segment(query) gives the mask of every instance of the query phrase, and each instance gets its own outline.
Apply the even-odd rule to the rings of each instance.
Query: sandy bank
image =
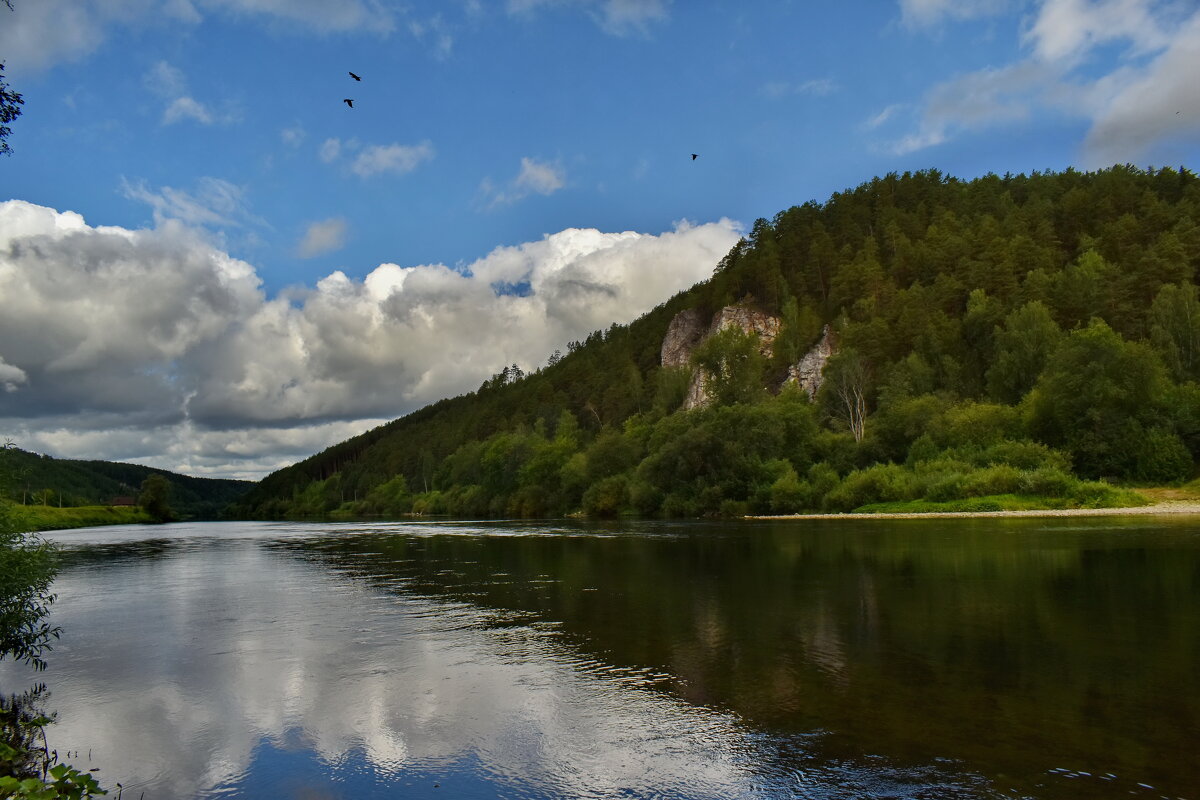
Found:
[[[1140,507],[1083,509],[1062,509],[956,512],[894,513],[857,513],[748,516],[747,519],[777,520],[806,519],[911,519],[934,518],[1022,517],[1112,516],[1200,514],[1200,502],[1167,501]]]

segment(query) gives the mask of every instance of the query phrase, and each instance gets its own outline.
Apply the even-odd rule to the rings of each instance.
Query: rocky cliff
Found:
[[[795,382],[807,393],[810,399],[814,399],[823,379],[822,373],[826,363],[837,347],[837,337],[829,325],[823,327],[821,339],[802,358],[797,364],[790,366],[784,384]]]
[[[672,320],[665,335],[661,350],[660,362],[663,367],[675,367],[687,365],[692,353],[705,336],[707,328],[703,315],[698,309],[685,309],[677,314]]]
[[[665,368],[688,365],[693,352],[706,339],[721,330],[735,326],[746,332],[758,334],[760,351],[767,358],[771,357],[774,340],[778,336],[781,324],[780,318],[743,306],[727,306],[716,313],[706,327],[698,309],[686,309],[675,316],[669,326],[661,348],[660,362]],[[827,324],[818,342],[797,364],[790,366],[784,382],[795,381],[812,399],[820,387],[824,365],[832,353],[836,352],[836,336]],[[710,400],[706,389],[707,375],[701,370],[696,370],[682,408],[691,409],[707,405]]]

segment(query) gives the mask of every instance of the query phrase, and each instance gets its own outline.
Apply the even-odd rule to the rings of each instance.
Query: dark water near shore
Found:
[[[105,785],[124,784],[124,798],[692,798],[1200,798],[1200,524],[1185,519],[1144,518],[795,521],[724,524],[208,524],[92,529],[51,535],[68,549],[53,617],[65,630],[44,674],[59,721],[49,729],[51,744],[83,768],[98,766]],[[26,669],[0,663],[0,688],[13,692],[34,678]]]

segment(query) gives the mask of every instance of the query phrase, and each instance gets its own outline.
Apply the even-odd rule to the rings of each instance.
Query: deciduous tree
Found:
[[[169,504],[171,485],[163,475],[155,473],[148,476],[142,483],[138,503],[156,522],[168,522],[174,517]]]
[[[5,82],[3,73],[4,64],[0,61],[0,154],[10,154],[11,148],[7,140],[12,131],[8,124],[22,114],[21,107],[24,102],[22,94],[12,91],[10,86]]]

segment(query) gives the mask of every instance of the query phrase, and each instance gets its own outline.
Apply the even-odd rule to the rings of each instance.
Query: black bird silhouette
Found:
[[[342,101],[345,103],[351,108],[353,108],[353,100],[348,98],[347,98]]]
[[[362,81],[361,77],[356,74],[352,72],[347,73],[355,80],[358,81]]]
[[[691,156],[691,158],[693,161],[697,159],[698,158],[698,154],[692,153]]]

